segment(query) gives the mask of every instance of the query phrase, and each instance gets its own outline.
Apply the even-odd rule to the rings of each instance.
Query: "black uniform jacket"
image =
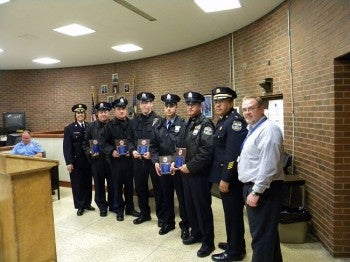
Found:
[[[211,169],[210,180],[212,182],[217,183],[221,180],[231,183],[231,182],[238,181],[237,164],[236,162],[241,150],[241,145],[245,138],[247,133],[246,123],[243,117],[239,114],[233,109],[218,121],[214,133],[213,138],[214,142],[213,161]]]
[[[150,144],[150,149],[153,163],[159,162],[159,156],[173,155],[176,150],[176,145],[178,141],[179,135],[183,128],[184,128],[185,122],[183,119],[178,116],[176,116],[173,122],[167,130],[167,126],[166,128],[167,119],[165,118],[155,124],[154,129],[154,134]]]
[[[107,123],[102,131],[101,137],[102,145],[102,150],[106,156],[109,161],[112,159],[112,154],[113,152],[116,148],[115,140],[118,139],[128,139],[128,137],[131,131],[131,127],[130,125],[131,121],[127,118],[124,120],[119,120],[119,119],[115,117],[115,118]]]
[[[161,117],[156,114],[156,113],[152,111],[151,113],[146,116],[142,114],[137,115],[131,122],[131,126],[132,132],[130,132],[128,140],[128,144],[129,152],[132,154],[133,151],[137,149],[137,143],[138,139],[152,139],[153,135],[153,128],[157,123],[161,121]]]
[[[83,148],[86,155],[89,159],[90,160],[94,160],[91,157],[90,150],[91,152],[90,144],[90,140],[98,140],[99,145],[101,148],[101,133],[103,129],[106,124],[97,120],[89,124],[85,131],[85,135],[83,144]],[[102,151],[97,158],[104,158],[104,155]]]
[[[194,118],[190,118],[187,122],[181,133],[178,144],[178,147],[182,147],[187,149],[186,156],[186,163],[187,167],[191,173],[208,173],[211,164],[213,149],[213,131],[214,127],[212,122],[201,114]]]
[[[72,164],[76,168],[88,168],[90,164],[84,152],[83,147],[84,135],[85,131],[82,128],[77,122],[73,122],[64,128],[63,151],[66,165]],[[84,122],[86,128],[88,128],[88,123]]]

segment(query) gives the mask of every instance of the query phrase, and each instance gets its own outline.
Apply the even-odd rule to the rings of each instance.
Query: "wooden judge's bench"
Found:
[[[0,261],[57,261],[56,251],[51,189],[50,169],[58,165],[60,161],[42,158],[18,156],[6,154],[0,154],[0,257]]]

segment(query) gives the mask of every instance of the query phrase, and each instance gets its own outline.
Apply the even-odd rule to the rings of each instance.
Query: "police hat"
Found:
[[[181,100],[179,96],[175,94],[172,94],[168,93],[163,95],[162,94],[161,99],[164,103],[165,104],[175,104],[175,105]]]
[[[155,97],[152,93],[146,92],[140,92],[142,93],[138,93],[137,96],[137,100],[144,102],[151,102],[153,101]]]
[[[121,97],[117,99],[112,103],[112,105],[115,109],[115,107],[125,108],[127,106],[128,102],[126,98],[122,97]]]
[[[229,98],[233,100],[233,99],[237,98],[237,96],[236,92],[232,89],[228,87],[217,87],[212,90],[212,93],[214,101],[217,100],[225,99]]]
[[[205,99],[203,95],[199,93],[190,91],[183,94],[183,95],[185,99],[186,104],[200,103],[204,101]]]
[[[98,111],[107,111],[105,110],[110,111],[111,109],[111,105],[109,103],[105,102],[102,102],[98,103],[95,107],[95,109]]]
[[[71,108],[72,112],[85,112],[87,110],[87,106],[84,104],[77,104],[75,105]]]

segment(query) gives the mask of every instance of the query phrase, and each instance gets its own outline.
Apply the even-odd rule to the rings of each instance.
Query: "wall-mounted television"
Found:
[[[4,112],[3,115],[3,127],[7,133],[11,133],[16,132],[20,130],[25,130],[26,126],[25,116],[25,112]]]

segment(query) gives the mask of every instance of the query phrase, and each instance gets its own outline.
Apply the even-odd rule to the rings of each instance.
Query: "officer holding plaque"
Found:
[[[233,101],[237,96],[236,92],[228,87],[217,87],[212,90],[215,112],[220,117],[215,128],[213,137],[214,141],[214,152],[209,181],[218,185],[222,201],[225,218],[226,236],[227,238],[225,242],[219,242],[219,247],[225,251],[211,256],[213,261],[241,261],[244,257],[246,252],[245,249],[244,230],[243,211],[244,204],[243,195],[243,184],[238,180],[237,165],[236,160],[240,153],[240,149],[243,141],[247,134],[246,123],[242,116],[233,109]]]
[[[109,120],[110,103],[105,102],[99,102],[95,107],[97,114],[97,120],[93,122],[86,128],[85,133],[84,139],[83,146],[85,153],[90,161],[92,173],[94,181],[95,193],[95,202],[99,208],[101,217],[106,217],[108,209],[113,207],[113,192],[111,176],[110,172],[110,168],[105,156],[101,150],[101,134],[102,130]],[[106,200],[105,183],[105,179],[107,182],[108,200]]]
[[[181,171],[185,200],[186,209],[191,229],[191,235],[187,238],[183,240],[183,244],[188,245],[199,243],[203,243],[197,254],[198,257],[205,257],[211,254],[215,248],[214,243],[214,234],[213,215],[211,207],[211,198],[210,185],[208,181],[212,157],[213,143],[213,123],[201,113],[201,104],[204,100],[204,96],[199,93],[190,91],[184,94],[185,101],[187,105],[187,113],[189,118],[185,125],[178,141],[178,147],[182,148],[186,148],[186,163],[176,169]]]
[[[136,217],[140,214],[134,209],[133,194],[134,190],[133,185],[133,168],[131,156],[127,150],[127,141],[128,133],[130,133],[130,122],[127,116],[127,112],[126,107],[128,103],[127,99],[122,97],[115,100],[112,105],[115,109],[115,116],[105,127],[102,132],[102,149],[110,162],[111,166],[111,173],[113,184],[114,194],[113,207],[113,211],[116,212],[116,217],[117,221],[124,221],[124,213]]]
[[[134,159],[134,176],[136,192],[138,196],[139,207],[141,212],[139,217],[132,222],[136,225],[151,220],[149,201],[148,178],[151,177],[155,199],[156,207],[156,214],[159,220],[159,213],[161,209],[161,193],[159,189],[159,178],[156,172],[153,164],[151,160],[151,155],[149,151],[149,144],[153,134],[153,127],[162,119],[156,113],[152,111],[153,105],[153,101],[155,97],[152,93],[146,92],[142,92],[136,95],[139,103],[141,113],[134,118],[131,123],[132,131],[130,132],[130,136],[128,140],[129,144],[129,151],[132,155]]]
[[[160,188],[162,192],[164,204],[162,207],[160,214],[160,218],[163,222],[158,234],[162,235],[166,234],[175,228],[174,197],[174,190],[175,188],[179,204],[179,212],[181,220],[179,224],[181,231],[181,238],[187,238],[189,235],[189,227],[185,207],[184,197],[183,193],[182,180],[180,172],[176,172],[174,175],[170,175],[171,171],[170,167],[171,165],[172,159],[176,152],[176,145],[180,132],[184,128],[185,121],[176,114],[177,110],[177,103],[181,100],[178,95],[169,93],[161,96],[161,99],[164,103],[164,109],[165,117],[155,125],[154,131],[154,135],[151,141],[151,150],[152,160],[155,165],[155,168],[160,180]]]

